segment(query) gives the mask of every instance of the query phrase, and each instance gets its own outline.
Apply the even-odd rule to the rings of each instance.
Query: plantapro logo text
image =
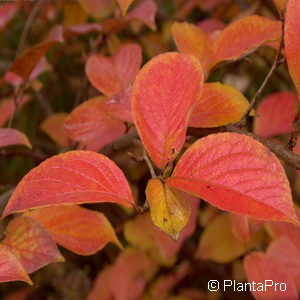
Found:
[[[275,282],[272,280],[265,280],[261,282],[238,282],[235,280],[223,280],[225,281],[219,283],[217,280],[210,280],[208,283],[208,290],[211,291],[216,291],[220,290],[227,291],[232,290],[238,292],[243,292],[248,291],[253,292],[257,291],[258,292],[265,292],[270,291],[281,292],[285,292],[287,289],[287,284],[285,283],[281,283]]]

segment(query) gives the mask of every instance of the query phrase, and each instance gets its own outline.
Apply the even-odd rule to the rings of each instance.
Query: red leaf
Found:
[[[300,94],[300,60],[299,56],[300,46],[300,39],[299,35],[300,27],[300,21],[299,17],[300,13],[300,5],[298,0],[289,0],[287,6],[285,17],[285,26],[284,39],[285,51],[289,72],[296,87],[298,91],[298,94]]]
[[[270,95],[261,101],[256,110],[256,114],[254,124],[254,132],[259,135],[263,137],[270,137],[276,135],[290,133],[293,129],[292,123],[295,119],[297,108],[297,97],[289,92],[278,92]]]
[[[284,237],[273,241],[269,246],[267,251],[267,255],[277,261],[289,274],[293,280],[297,288],[300,289],[300,251],[290,239],[286,237]]]
[[[26,216],[34,219],[43,225],[49,232],[56,243],[80,255],[91,255],[102,249],[108,242],[114,242],[120,247],[122,247],[116,236],[114,231],[110,223],[105,216],[101,213],[93,211],[74,205],[68,206],[61,206],[44,208],[35,210],[26,214]]]
[[[107,57],[101,54],[93,55],[87,60],[86,67],[86,73],[89,80],[93,86],[107,96],[111,97],[119,93],[124,89],[127,88],[129,83],[132,83],[140,67],[141,61],[141,49],[139,45],[135,44],[128,44],[120,47],[112,57]]]
[[[25,269],[29,273],[31,273],[50,263],[55,262],[64,261],[64,259],[61,255],[50,235],[38,222],[27,217],[22,217],[14,218],[8,225],[5,238],[2,242],[10,249],[12,253],[16,255],[20,260]]]
[[[109,279],[111,291],[115,299],[122,300],[141,299],[142,294],[147,283],[158,269],[158,264],[154,261],[144,252],[134,249],[127,249],[119,255],[111,271]]]
[[[134,120],[141,139],[146,149],[154,163],[160,168],[164,168],[167,164],[173,161],[178,154],[184,144],[189,114],[194,104],[200,100],[202,89],[203,76],[200,64],[195,57],[183,54],[170,52],[159,55],[154,58],[143,67],[139,73],[134,84],[132,95],[132,107]]]
[[[23,145],[29,147],[27,148],[32,148],[31,144],[25,134],[15,129],[7,128],[1,128],[0,131],[0,147],[3,147],[15,145]]]
[[[233,133],[222,133],[210,135],[195,142],[184,154],[179,161],[171,177],[167,179],[167,184],[198,196],[204,199],[213,205],[221,209],[248,216],[257,219],[292,222],[298,224],[298,220],[294,210],[289,183],[281,164],[274,154],[257,141],[245,135]]]
[[[9,119],[14,112],[15,103],[13,98],[7,98],[0,101],[0,127],[2,127]],[[17,99],[18,105],[18,110],[20,110],[25,104],[31,100],[31,98],[30,96],[25,94]]]
[[[291,224],[278,222],[272,222],[267,225],[267,229],[270,234],[273,238],[278,239],[284,237],[286,237],[290,239],[296,246],[300,251],[300,228],[295,226]]]
[[[110,287],[109,283],[112,271],[112,266],[109,266],[99,272],[93,284],[93,286],[91,290],[87,296],[87,300],[100,300],[98,299],[105,300],[112,300],[113,298],[113,294],[110,288]]]
[[[43,73],[51,69],[51,65],[48,63],[47,59],[43,56],[39,61],[32,71],[29,77],[29,80],[33,80]],[[5,81],[15,87],[16,87],[23,83],[24,81],[20,76],[8,71],[4,76],[4,81]]]
[[[250,283],[254,282],[255,286],[254,285],[255,289],[252,293],[256,300],[265,299],[298,299],[298,294],[295,286],[292,280],[286,270],[282,268],[280,264],[275,260],[262,252],[254,252],[244,257],[244,266],[248,281]],[[282,286],[282,290],[286,287],[286,291],[281,291],[279,285],[277,285],[275,290],[275,283],[282,283],[286,285],[286,286]],[[262,289],[266,284],[273,284],[273,286],[268,286],[264,289]]]
[[[226,60],[235,60],[245,55],[254,50],[258,47],[269,41],[279,40],[281,33],[281,22],[272,20],[259,16],[254,15],[242,18],[225,28],[216,38],[215,43],[214,64]]]
[[[33,284],[21,263],[20,262],[16,257],[9,249],[9,248],[2,244],[0,244],[0,282],[20,281],[24,281],[31,285]]]
[[[94,152],[86,151],[72,151],[51,157],[32,170],[21,180],[6,207],[3,216],[16,212],[23,211],[32,208],[66,204],[73,204],[103,202],[112,202],[122,204],[131,208],[134,204],[134,201],[128,183],[121,170],[108,158],[103,155]]]
[[[234,214],[230,214],[232,232],[237,239],[245,245],[249,245],[248,244],[250,240],[250,229],[249,218],[245,216]]]
[[[238,90],[231,86],[216,82],[214,83],[205,83],[203,87],[203,92],[200,101],[196,105],[192,113],[191,118],[189,122],[189,126],[196,127],[215,127],[224,125],[230,123],[234,123],[239,121],[246,110],[249,104],[247,100]]]
[[[204,73],[208,70],[211,63],[213,52],[213,39],[204,31],[196,25],[185,22],[179,23],[181,22],[175,22],[172,27],[172,35],[177,47],[180,52],[196,56],[201,63]]]
[[[212,18],[208,18],[201,21],[196,25],[200,28],[205,32],[209,34],[213,33],[216,31],[222,30],[225,28],[225,24],[219,20]]]
[[[136,19],[145,24],[152,30],[156,30],[155,15],[157,10],[157,6],[155,2],[152,0],[145,0],[140,3],[132,10],[126,15],[125,19],[128,20]]]
[[[110,115],[107,112],[108,105],[103,97],[96,97],[84,102],[73,110],[66,119],[64,123],[64,131],[67,137],[75,141],[83,143],[87,145],[97,142],[97,150],[106,144],[121,136],[125,133],[126,128],[123,122],[114,118]]]
[[[60,34],[53,37],[48,37],[50,38],[32,47],[24,52],[19,56],[16,59],[10,67],[8,71],[20,77],[24,80],[28,79],[32,72],[35,67],[37,66],[41,59],[46,53],[48,49],[59,42],[63,42],[62,32],[61,30]]]
[[[0,6],[0,31],[3,30],[10,21],[16,14],[18,11],[20,6],[19,3],[13,2],[15,3],[2,3]]]

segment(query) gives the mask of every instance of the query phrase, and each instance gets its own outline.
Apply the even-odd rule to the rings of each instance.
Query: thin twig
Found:
[[[157,178],[157,176],[155,172],[152,164],[147,154],[145,149],[143,149],[143,157],[148,166],[150,173],[152,178]]]
[[[45,0],[38,0],[36,4],[31,11],[29,16],[26,21],[21,35],[16,53],[16,56],[18,56],[23,50],[26,42],[27,36],[34,20],[38,12],[42,6]]]
[[[276,54],[276,56],[271,68],[268,73],[264,80],[252,99],[246,111],[239,122],[235,124],[236,126],[240,128],[244,127],[247,123],[248,118],[250,113],[254,107],[258,99],[269,81],[273,73],[278,66],[282,63],[281,58],[281,52],[283,48],[284,44],[284,23],[282,20],[282,33],[279,48]]]

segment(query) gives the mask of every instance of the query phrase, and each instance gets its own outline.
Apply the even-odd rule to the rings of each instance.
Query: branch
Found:
[[[22,34],[21,35],[16,53],[17,56],[21,53],[24,47],[27,37],[28,34],[34,20],[38,12],[42,6],[44,2],[44,0],[39,0],[33,8],[30,13],[23,28]]]
[[[244,127],[247,123],[248,118],[251,111],[254,107],[258,99],[269,81],[273,73],[278,66],[282,63],[281,56],[281,52],[283,48],[284,44],[284,22],[282,19],[282,32],[281,36],[280,43],[276,56],[271,68],[268,73],[261,85],[253,97],[246,111],[241,119],[237,124],[236,122],[236,126],[240,128]]]
[[[138,134],[136,130],[132,130],[111,143],[107,145],[100,150],[100,153],[105,155],[108,156],[112,154],[113,152],[121,150],[133,144],[134,139],[138,138]]]

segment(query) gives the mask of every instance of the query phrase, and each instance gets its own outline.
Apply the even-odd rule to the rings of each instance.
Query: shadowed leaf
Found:
[[[35,210],[26,214],[26,216],[34,219],[43,225],[49,232],[56,243],[80,255],[91,255],[102,249],[108,242],[113,242],[121,248],[123,248],[118,240],[110,223],[105,216],[101,213],[93,211],[74,205],[68,206],[60,206],[44,208]]]

